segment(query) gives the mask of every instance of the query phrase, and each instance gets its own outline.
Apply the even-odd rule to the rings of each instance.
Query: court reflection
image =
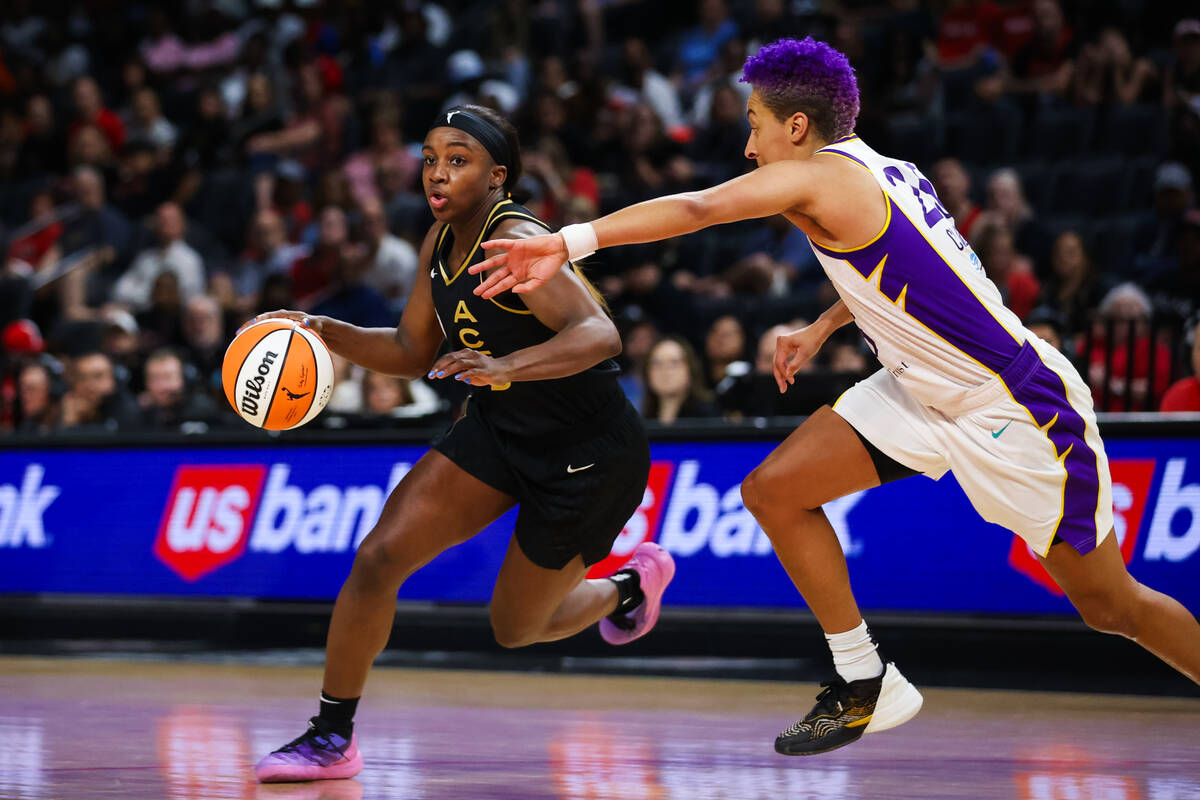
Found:
[[[227,717],[219,715],[214,709],[193,705],[176,705],[158,721],[156,740],[160,768],[167,781],[166,795],[169,800],[238,800],[254,798],[256,785],[247,769],[250,754],[245,731]]]
[[[1019,755],[1015,761],[1013,773],[1016,800],[1195,800],[1200,797],[1200,775],[1195,778],[1163,775],[1129,773],[1151,773],[1155,771],[1153,764],[1105,760],[1078,746],[1064,743]],[[1170,760],[1163,764],[1171,772],[1177,771],[1180,766]],[[1200,764],[1192,764],[1192,771],[1200,773]]]
[[[850,769],[843,765],[806,764],[759,752],[737,753],[701,732],[708,720],[668,719],[653,733],[631,733],[637,727],[614,720],[582,720],[559,730],[549,744],[550,764],[558,800],[776,800],[782,796],[794,800],[850,800],[859,796],[853,792]],[[753,740],[752,750],[761,751],[760,742]]]
[[[42,721],[0,717],[0,797],[16,800],[33,800],[44,796],[44,740]]]

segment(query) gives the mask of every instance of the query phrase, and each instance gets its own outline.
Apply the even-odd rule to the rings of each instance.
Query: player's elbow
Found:
[[[594,338],[596,352],[598,356],[597,362],[620,355],[623,349],[623,344],[619,332],[611,320],[606,317],[595,319],[598,330]]]
[[[717,222],[716,216],[717,212],[714,199],[710,194],[699,192],[687,192],[679,195],[682,210],[689,222],[689,227],[694,230],[699,230]]]

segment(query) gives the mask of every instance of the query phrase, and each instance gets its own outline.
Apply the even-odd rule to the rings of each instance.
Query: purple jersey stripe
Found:
[[[1014,398],[1028,410],[1037,425],[1045,429],[1058,457],[1063,459],[1066,476],[1064,485],[1062,513],[1056,534],[1083,555],[1096,548],[1098,533],[1095,520],[1100,490],[1097,455],[1087,443],[1085,437],[1086,423],[1070,403],[1063,379],[1043,362],[1032,345],[1026,342],[1018,356],[1001,376]]]
[[[865,169],[870,170],[866,163],[859,158],[842,150],[826,146],[817,151],[817,153],[831,153],[839,155],[851,160],[857,163]]]
[[[889,225],[879,238],[857,251],[841,252],[812,243],[816,249],[833,259],[845,260],[866,279],[879,267],[879,291],[895,304],[904,292],[904,311],[941,338],[994,372],[1000,372],[1017,354],[1020,344],[997,320],[889,196],[891,208]]]

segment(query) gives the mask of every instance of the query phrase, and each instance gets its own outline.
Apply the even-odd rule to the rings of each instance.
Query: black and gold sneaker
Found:
[[[815,705],[809,714],[779,735],[775,742],[776,752],[786,755],[809,755],[827,752],[851,743],[866,733],[876,733],[902,724],[918,714],[924,699],[914,686],[905,679],[894,664],[888,663],[879,677],[848,682],[841,678],[823,683]]]

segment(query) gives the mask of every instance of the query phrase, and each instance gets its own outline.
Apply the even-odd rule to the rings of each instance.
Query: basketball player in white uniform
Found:
[[[925,177],[911,163],[881,156],[853,134],[859,91],[846,57],[824,44],[808,39],[773,42],[746,61],[743,80],[754,86],[747,108],[751,131],[745,152],[760,168],[714,188],[647,201],[553,235],[484,243],[495,255],[470,269],[490,272],[478,293],[534,289],[563,264],[599,248],[667,239],[721,223],[782,214],[805,233],[841,299],[810,326],[778,338],[773,369],[781,393],[836,328],[854,321],[884,368],[846,392],[834,406],[817,410],[745,479],[742,497],[770,538],[783,565],[826,633],[838,677],[822,691],[812,712],[776,738],[776,751],[792,755],[824,752],[909,720],[921,708],[921,696],[894,666],[882,662],[851,591],[845,558],[821,505],[839,497],[917,472],[936,479],[951,470],[980,514],[1023,537],[1092,628],[1132,638],[1196,682],[1200,682],[1200,624],[1182,604],[1137,582],[1128,574],[1112,529],[1111,481],[1088,390],[1067,358],[1028,331],[1008,308]]]

